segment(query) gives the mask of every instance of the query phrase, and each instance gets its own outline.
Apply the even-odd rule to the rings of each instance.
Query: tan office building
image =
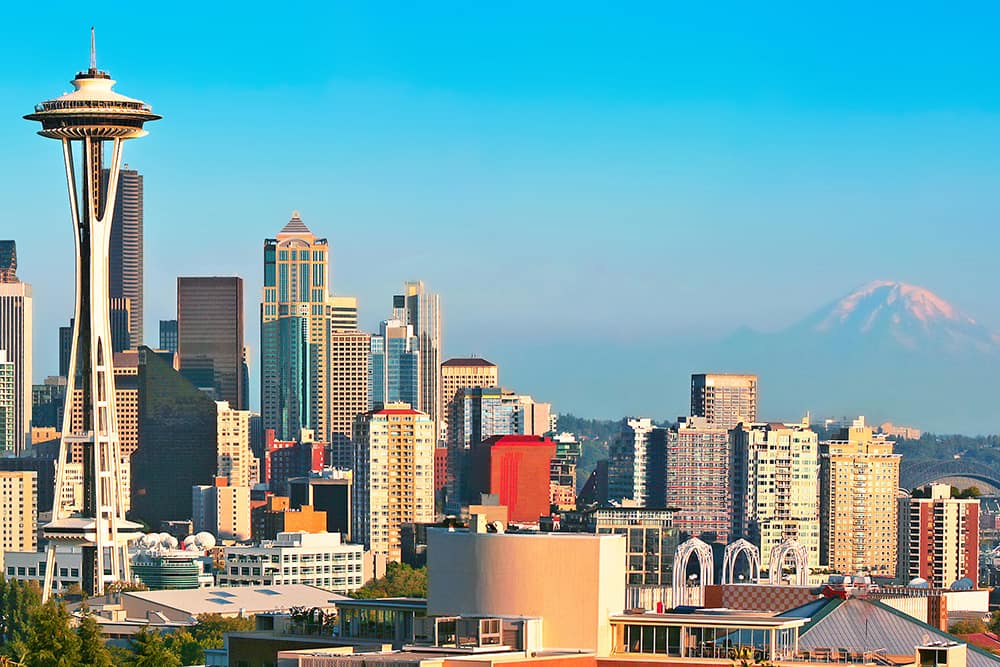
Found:
[[[691,415],[705,418],[711,424],[730,429],[741,422],[752,423],[757,421],[758,398],[757,393],[758,379],[756,375],[740,374],[708,373],[710,374],[693,374],[691,378]]]
[[[335,323],[330,326],[330,418],[332,466],[344,469],[353,469],[353,428],[356,418],[369,409],[369,359],[371,348],[371,334],[355,330],[338,330]]]
[[[37,550],[37,534],[36,525],[37,507],[37,474],[32,471],[27,472],[0,472],[0,552],[27,551],[32,552]]]
[[[446,441],[448,437],[447,430],[448,416],[452,413],[454,400],[459,390],[466,388],[492,388],[499,387],[499,370],[497,365],[483,358],[455,358],[447,360],[441,364],[441,399],[443,407],[441,418],[442,425],[439,438]]]
[[[869,574],[879,576],[895,576],[898,532],[897,499],[899,484],[900,455],[893,453],[893,442],[866,425],[863,417],[859,417],[850,427],[842,429],[835,439],[820,444],[820,509],[821,529],[820,563],[836,574]]]
[[[386,556],[389,561],[399,561],[401,557],[400,526],[405,523],[428,523],[434,521],[434,422],[427,414],[413,409],[406,403],[388,403],[383,409],[369,412],[359,417],[355,426],[354,439],[357,444],[355,468],[356,482],[353,504],[354,539],[376,554]]]
[[[217,476],[226,478],[229,485],[235,487],[251,487],[259,482],[260,462],[253,454],[250,445],[250,411],[231,409],[227,401],[218,401],[217,406]]]

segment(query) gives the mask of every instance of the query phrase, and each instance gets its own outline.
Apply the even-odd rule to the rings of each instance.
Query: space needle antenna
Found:
[[[91,38],[90,61],[90,70],[96,70],[96,58],[95,35],[95,30],[93,25],[91,28]]]

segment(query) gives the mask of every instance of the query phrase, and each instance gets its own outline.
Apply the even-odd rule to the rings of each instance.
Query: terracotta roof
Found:
[[[469,358],[454,358],[447,360],[442,363],[442,366],[454,366],[459,367],[468,366],[491,367],[496,367],[496,364],[484,359],[476,357],[471,357]]]
[[[1000,650],[1000,636],[991,632],[977,633],[955,635],[966,642],[987,650],[994,651]]]

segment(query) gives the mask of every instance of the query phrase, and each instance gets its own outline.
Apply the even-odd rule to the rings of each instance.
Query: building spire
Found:
[[[90,70],[97,70],[96,61],[95,33],[94,25],[91,28],[91,39],[90,62]]]

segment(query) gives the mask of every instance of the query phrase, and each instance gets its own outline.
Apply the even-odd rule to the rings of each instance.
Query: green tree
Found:
[[[102,636],[100,626],[95,618],[84,607],[84,614],[77,628],[77,634],[80,640],[80,665],[87,667],[110,667],[114,664],[111,652],[107,647]]]
[[[204,649],[195,638],[188,630],[178,630],[166,635],[164,639],[168,649],[173,653],[178,656],[183,665],[192,665],[204,663],[204,658],[205,654]]]
[[[249,631],[254,629],[255,623],[253,617],[243,618],[224,617],[218,614],[203,614],[198,617],[198,622],[192,629],[191,633],[199,645],[204,649],[215,649],[222,648],[225,634],[231,632]]]
[[[27,667],[73,667],[81,664],[81,641],[71,625],[71,617],[64,603],[60,600],[50,599],[43,605],[37,607],[31,615],[28,635],[24,645],[26,650],[21,658],[21,662]]]
[[[24,653],[31,625],[31,619],[33,614],[41,604],[41,591],[34,582],[25,582],[13,580],[4,582],[0,586],[2,590],[2,603],[0,603],[0,626],[4,645],[1,654],[11,657],[20,657]]]
[[[948,632],[955,635],[961,635],[985,632],[987,628],[986,624],[981,620],[976,619],[972,620],[960,620],[948,627]]]
[[[371,580],[360,589],[354,593],[354,597],[361,599],[371,599],[387,597],[427,597],[427,586],[426,567],[414,568],[404,563],[389,563],[384,577]]]
[[[130,639],[134,654],[130,662],[131,667],[182,667],[181,659],[174,652],[170,650],[161,634],[157,631],[144,628]]]

